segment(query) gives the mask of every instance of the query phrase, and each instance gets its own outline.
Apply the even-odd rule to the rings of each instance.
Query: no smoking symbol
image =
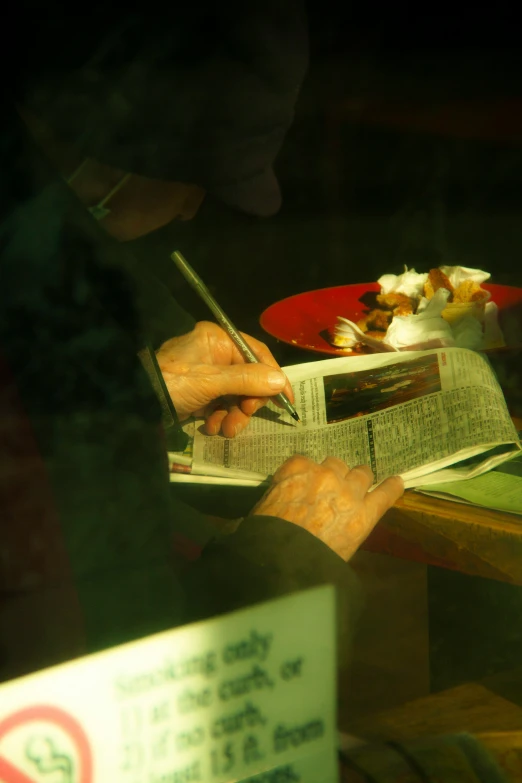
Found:
[[[0,783],[39,783],[47,778],[62,783],[92,783],[92,754],[87,738],[82,728],[75,718],[59,708],[43,705],[39,705],[21,710],[0,721]],[[72,749],[72,753],[63,752],[60,746],[60,740]],[[14,753],[9,742],[16,734],[17,742]]]

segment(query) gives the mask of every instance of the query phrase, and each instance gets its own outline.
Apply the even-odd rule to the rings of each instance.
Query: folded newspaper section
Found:
[[[522,456],[520,453],[509,460],[496,467],[488,473],[464,480],[433,484],[416,489],[422,493],[434,497],[456,501],[462,503],[522,516]]]
[[[286,459],[295,454],[305,455],[319,462],[328,456],[337,456],[351,466],[369,463],[378,483],[391,475],[402,475],[407,487],[467,478],[480,474],[500,463],[522,447],[506,406],[502,391],[488,362],[482,355],[465,349],[448,349],[332,359],[290,367],[285,370],[294,390],[297,410],[302,422],[301,428],[296,426],[289,414],[270,403],[253,417],[249,428],[234,439],[206,436],[199,423],[195,423],[191,477],[213,476],[213,484],[227,478],[235,483],[260,483],[275,472]]]

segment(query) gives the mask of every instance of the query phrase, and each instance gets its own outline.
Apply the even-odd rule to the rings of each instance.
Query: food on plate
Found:
[[[434,268],[429,271],[427,280],[424,286],[424,295],[429,301],[433,296],[440,288],[442,288],[450,292],[450,296],[447,301],[451,302],[454,289],[447,275],[439,268]]]
[[[465,280],[455,290],[453,296],[453,303],[467,303],[487,300],[489,297],[489,292],[485,291],[479,284],[471,280]]]
[[[411,298],[403,294],[380,294],[375,298],[380,308],[373,309],[356,323],[360,330],[370,336],[374,335],[376,339],[383,339],[392,320],[395,315],[409,315],[414,313],[415,303]]]
[[[377,303],[385,309],[392,311],[394,315],[407,315],[415,313],[416,304],[415,300],[409,296],[401,293],[382,293],[376,296]]]
[[[428,273],[418,273],[413,269],[406,269],[402,275],[383,275],[378,282],[382,290],[375,297],[375,306],[355,323],[339,315],[337,324],[329,330],[329,339],[334,346],[351,350],[356,353],[387,350],[402,350],[414,348],[457,345],[480,350],[484,343],[483,334],[485,313],[489,311],[489,319],[496,322],[496,307],[493,303],[487,304],[491,294],[480,285],[491,276],[487,272],[456,266],[443,266],[430,269]]]
[[[378,309],[373,309],[357,323],[362,332],[368,333],[369,331],[386,332],[391,321],[393,315],[391,311],[389,311]]]

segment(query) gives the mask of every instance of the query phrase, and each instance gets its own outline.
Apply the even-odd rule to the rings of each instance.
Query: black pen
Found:
[[[219,323],[230,337],[246,361],[250,363],[259,363],[259,360],[210,293],[208,289],[180,252],[176,251],[172,253],[171,258],[191,286],[205,302],[213,313]],[[285,394],[281,392],[275,396],[275,399],[280,402],[296,422],[300,422],[299,416],[293,405]]]

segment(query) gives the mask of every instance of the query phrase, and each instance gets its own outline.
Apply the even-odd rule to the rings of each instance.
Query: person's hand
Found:
[[[266,346],[248,335],[243,336],[259,360],[259,364],[247,364],[231,339],[221,327],[211,322],[199,322],[191,332],[180,337],[175,337],[163,344],[157,353],[158,362],[180,420],[184,420],[191,415],[204,416],[206,420],[206,432],[212,436],[221,430],[226,437],[233,437],[247,426],[251,416],[267,402],[268,398],[283,391],[293,403],[294,397],[290,383]]]
[[[372,491],[368,492],[375,478],[369,466],[358,466],[351,469],[341,460],[333,457],[326,458],[320,465],[303,456],[294,456],[285,462],[275,473],[270,487],[250,514],[275,516],[304,528],[321,540],[346,561],[353,555],[385,512],[390,508],[403,493],[404,483],[400,477],[388,478]]]

